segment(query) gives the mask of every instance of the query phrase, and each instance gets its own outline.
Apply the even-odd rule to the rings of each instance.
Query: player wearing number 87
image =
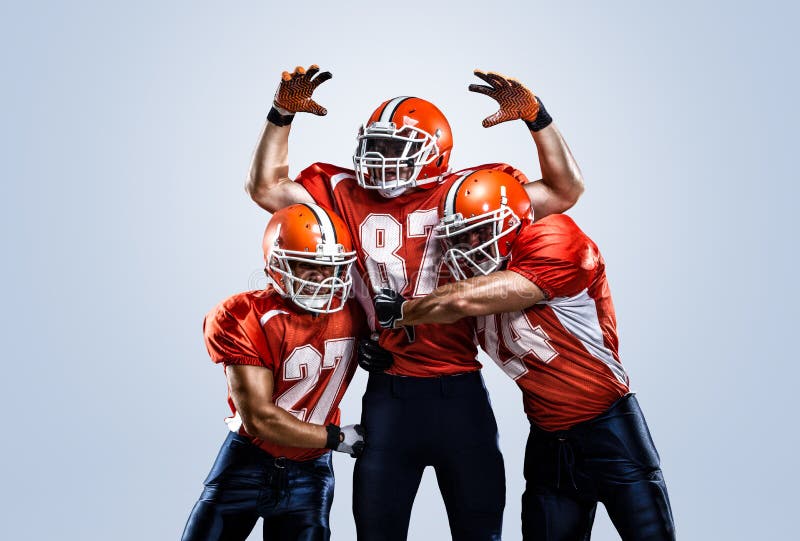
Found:
[[[442,286],[428,296],[407,301],[393,290],[384,290],[376,298],[376,314],[383,323],[392,327],[435,322],[444,323],[476,316],[478,337],[482,348],[521,387],[525,411],[532,424],[525,459],[526,492],[523,496],[523,539],[583,540],[589,537],[597,502],[602,501],[623,540],[674,540],[674,527],[658,455],[636,400],[629,390],[628,377],[619,361],[615,314],[605,272],[605,263],[596,245],[565,215],[551,215],[533,223],[529,199],[513,177],[497,171],[481,170],[463,176],[450,186],[439,208],[440,221],[434,233],[442,242],[445,261],[458,282]]]
[[[316,205],[298,204],[275,212],[266,229],[263,242],[267,273],[273,283],[264,290],[241,293],[226,299],[207,315],[204,325],[206,344],[213,362],[223,364],[229,391],[228,402],[233,416],[225,420],[230,431],[205,482],[205,489],[191,513],[183,535],[184,540],[245,540],[260,516],[264,519],[264,539],[283,541],[306,540],[324,541],[330,539],[329,518],[334,482],[329,449],[356,455],[363,450],[364,433],[359,424],[339,428],[340,413],[337,407],[355,371],[355,341],[368,333],[363,313],[357,303],[346,302],[351,287],[350,268],[355,259],[351,238],[340,218],[332,212]]]

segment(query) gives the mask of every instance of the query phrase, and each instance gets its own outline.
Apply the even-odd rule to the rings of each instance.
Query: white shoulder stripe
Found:
[[[355,175],[350,173],[339,173],[330,177],[331,191],[335,190],[338,183],[346,179],[351,179],[355,180]]]
[[[260,322],[263,327],[271,318],[280,314],[288,314],[288,312],[281,310],[270,310],[260,317]]]

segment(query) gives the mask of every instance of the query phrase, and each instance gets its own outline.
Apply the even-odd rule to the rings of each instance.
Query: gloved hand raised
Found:
[[[302,112],[306,112],[321,116],[327,115],[327,110],[312,99],[312,94],[320,84],[332,78],[332,74],[328,71],[319,73],[319,66],[313,64],[306,70],[298,65],[292,73],[286,71],[282,72],[282,78],[274,98],[274,106],[283,115],[287,115]]]
[[[484,119],[482,123],[484,127],[490,127],[511,120],[522,119],[532,131],[538,131],[551,123],[552,119],[537,96],[517,80],[498,73],[475,70],[474,74],[489,85],[472,84],[468,87],[470,91],[486,95],[497,101],[500,107],[498,111]]]

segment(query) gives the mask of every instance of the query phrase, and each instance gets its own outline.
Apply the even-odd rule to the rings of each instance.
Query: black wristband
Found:
[[[524,121],[530,130],[535,132],[540,130],[548,126],[552,123],[553,119],[546,110],[542,102],[538,96],[535,97],[539,105],[539,110],[536,119],[533,121]]]
[[[326,427],[327,433],[326,448],[328,449],[335,450],[339,446],[340,442],[340,437],[341,431],[340,427],[334,424],[327,424]]]
[[[290,125],[294,117],[294,114],[284,115],[282,114],[273,106],[270,110],[267,116],[267,120],[272,123],[280,127],[282,127]]]

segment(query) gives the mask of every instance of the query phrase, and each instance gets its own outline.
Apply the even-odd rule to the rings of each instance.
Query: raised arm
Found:
[[[531,200],[536,221],[550,214],[563,212],[573,206],[584,190],[582,174],[566,142],[560,133],[538,97],[517,80],[492,72],[485,73],[477,70],[473,73],[489,85],[471,84],[468,90],[486,95],[497,101],[500,107],[497,112],[483,120],[483,127],[490,127],[503,122],[520,119],[525,122],[532,135],[537,151],[542,175],[542,179],[526,184],[526,190]]]
[[[254,154],[246,189],[255,203],[271,213],[295,203],[314,203],[313,199],[303,186],[294,183],[289,177],[288,154],[288,142],[292,119],[297,112],[308,112],[321,116],[327,114],[327,110],[314,101],[311,97],[314,91],[319,85],[332,77],[330,72],[319,73],[319,67],[313,64],[307,71],[298,66],[293,73],[284,72],[265,126]]]
[[[554,123],[550,123],[547,127],[531,132],[536,145],[542,175],[542,179],[526,184],[525,188],[531,200],[534,213],[534,219],[538,220],[550,214],[562,213],[574,205],[584,190],[583,176],[565,140]]]
[[[358,425],[339,428],[333,425],[327,428],[325,426],[301,421],[288,412],[273,403],[274,380],[272,371],[264,367],[248,365],[227,365],[226,372],[231,396],[248,434],[279,445],[304,448],[331,448],[338,451],[353,453],[361,450],[357,447],[363,447],[363,433]]]
[[[389,328],[430,323],[451,323],[465,317],[486,315],[495,313],[519,311],[539,302],[546,297],[540,288],[527,279],[513,271],[498,271],[485,276],[479,276],[441,286],[425,297],[408,300],[392,290],[385,289],[375,298],[376,314],[382,327]]]

